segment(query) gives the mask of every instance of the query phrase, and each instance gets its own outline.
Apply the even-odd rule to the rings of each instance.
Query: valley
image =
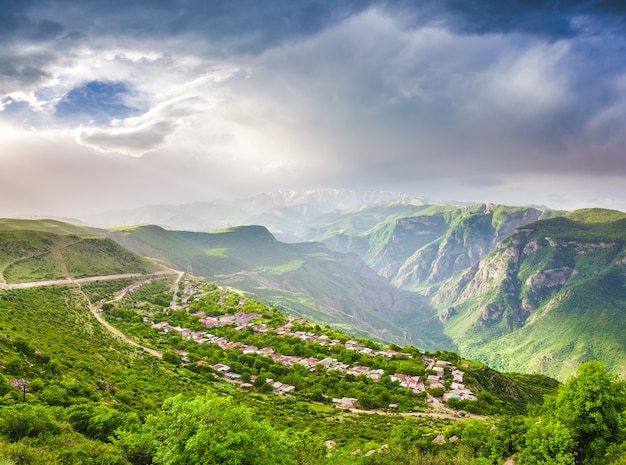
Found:
[[[4,221],[0,233],[5,243],[0,265],[6,272],[0,295],[0,455],[14,463],[93,463],[148,464],[165,452],[159,445],[175,436],[162,436],[181,408],[199,409],[218,403],[235,418],[252,415],[257,419],[250,423],[272,435],[272,449],[289,463],[395,463],[408,451],[417,460],[451,460],[459,464],[469,463],[467,456],[497,464],[517,452],[529,458],[534,452],[522,445],[524,436],[535,430],[520,426],[531,412],[553,408],[542,399],[572,387],[539,374],[520,374],[512,363],[499,373],[497,357],[491,366],[451,350],[456,346],[484,361],[478,338],[516,337],[553,309],[541,310],[543,299],[553,299],[561,290],[589,295],[586,285],[593,281],[618,309],[621,257],[621,214],[602,211],[574,212],[528,223],[498,242],[483,218],[499,209],[481,207],[462,210],[478,219],[449,221],[455,232],[446,233],[441,225],[429,233],[446,253],[455,238],[477,236],[474,225],[487,234],[485,249],[468,252],[478,263],[455,271],[447,281],[430,275],[427,289],[416,295],[419,286],[401,291],[370,269],[355,252],[335,252],[320,243],[281,243],[264,227],[239,227],[208,233],[178,232],[151,226],[100,231],[61,223]],[[509,292],[508,308],[489,306],[497,291],[518,274],[528,288],[520,287],[519,297]],[[600,366],[579,358],[581,376],[597,376],[610,390],[617,381]],[[315,304],[289,306],[290,300],[277,301],[288,292],[305,297]],[[316,301],[326,287],[341,299]],[[505,449],[498,449],[511,425],[517,426]],[[491,449],[483,451],[470,440],[476,433]],[[520,309],[528,309],[534,304],[526,320],[512,316]],[[599,263],[607,267],[605,281],[596,279]],[[244,424],[239,422],[213,432],[221,435]],[[390,223],[405,225],[416,221],[395,218]],[[415,255],[407,245],[399,247],[409,258]],[[484,308],[478,317],[471,316],[474,308]],[[423,212],[417,223],[429,223]],[[477,278],[488,268],[490,278]],[[575,371],[558,371],[562,378]],[[468,233],[457,225],[470,224]],[[621,399],[617,386],[612,398]]]
[[[333,194],[322,191],[308,199],[279,193],[248,203],[249,218],[266,219],[268,227],[240,227],[208,233],[186,233],[151,227],[117,230],[111,237],[142,255],[155,256],[180,270],[190,265],[196,274],[251,293],[272,304],[286,307],[302,316],[384,342],[409,343],[427,350],[452,350],[504,370],[549,374],[563,381],[576,370],[578,363],[600,359],[616,373],[626,373],[626,342],[621,335],[624,309],[623,290],[623,213],[606,210],[555,211],[537,207],[514,207],[490,204],[452,205],[398,196],[389,202],[380,195],[378,203],[332,204]],[[529,242],[521,238],[529,225],[537,225]],[[554,234],[567,233],[568,237],[556,244]],[[610,294],[598,292],[598,286],[610,286]],[[520,263],[512,263],[508,256],[522,257]],[[520,252],[512,249],[512,242],[519,242]],[[252,206],[263,205],[253,212]]]

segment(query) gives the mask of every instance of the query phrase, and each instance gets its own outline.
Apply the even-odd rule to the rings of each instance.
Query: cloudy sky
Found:
[[[237,198],[279,189],[345,188],[400,191],[437,200],[487,201],[515,205],[538,204],[568,209],[594,205],[626,211],[626,2],[619,0],[423,0],[419,1],[299,0],[83,0],[0,0],[0,215],[35,214],[72,215],[152,204],[169,204]]]

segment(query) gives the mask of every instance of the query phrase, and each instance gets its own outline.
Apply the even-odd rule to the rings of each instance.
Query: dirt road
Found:
[[[114,280],[127,278],[144,277],[172,274],[178,274],[179,278],[185,273],[172,269],[171,269],[148,274],[142,274],[136,273],[126,274],[110,275],[91,277],[74,279],[68,278],[60,280],[41,281],[10,284],[0,283],[0,290],[25,289],[46,286],[78,284],[88,283],[92,282]]]

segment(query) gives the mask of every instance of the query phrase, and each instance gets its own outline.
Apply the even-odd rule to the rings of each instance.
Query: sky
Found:
[[[75,216],[153,204],[173,204],[242,198],[266,191],[329,188],[395,191],[439,201],[488,202],[567,209],[596,206],[626,211],[626,3],[622,0],[425,0],[417,1],[295,0],[0,0],[0,216],[33,215]]]

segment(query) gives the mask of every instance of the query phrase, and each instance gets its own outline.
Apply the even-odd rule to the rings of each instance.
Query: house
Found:
[[[309,358],[301,360],[302,361],[300,363],[304,366],[308,368],[313,368],[320,362],[314,357],[309,357]]]
[[[209,329],[220,326],[220,321],[214,318],[207,318],[203,319],[198,320],[205,328]]]
[[[357,365],[348,371],[348,373],[354,375],[354,376],[365,375],[369,372],[369,368],[363,366]]]
[[[426,389],[426,385],[425,387],[424,383],[418,383],[412,389],[412,390],[415,394],[419,394],[425,391]]]
[[[319,363],[323,365],[327,368],[330,368],[333,364],[337,362],[337,360],[333,358],[329,357],[322,359]]]
[[[229,342],[227,338],[222,337],[217,339],[216,339],[211,342],[213,342],[221,346],[221,347],[225,345]]]
[[[399,354],[399,353],[393,350],[389,349],[390,350],[387,350],[379,352],[382,356],[383,355],[389,359],[390,359],[394,356],[398,356]]]
[[[266,346],[258,351],[259,354],[267,356],[270,356],[275,353],[275,350]]]
[[[461,383],[463,383],[464,372],[459,370],[453,370],[451,373],[453,377],[453,381]]]
[[[407,383],[409,388],[415,388],[418,384],[420,379],[419,376],[414,376],[410,377],[407,377],[406,379],[406,383]]]
[[[395,373],[397,374],[391,375],[391,380],[392,382],[397,381],[401,383],[405,383],[408,377],[408,375],[399,373]]]
[[[341,408],[348,409],[355,408],[357,407],[358,399],[354,398],[347,398],[345,397],[340,399],[336,398],[332,398],[332,403],[336,405],[336,407]]]
[[[256,319],[260,318],[261,316],[260,314],[252,313],[236,312],[233,319],[234,323],[239,324],[239,325],[244,324]]]
[[[251,345],[249,346],[245,346],[243,349],[242,353],[245,354],[256,354],[258,350],[257,346]]]
[[[221,364],[217,364],[210,367],[214,369],[214,370],[219,371],[223,373],[226,373],[230,371],[230,367],[226,365]]]
[[[452,398],[460,400],[476,401],[478,399],[477,398],[471,391],[467,390],[463,390],[461,391],[457,391],[446,393],[444,394],[443,398],[446,402],[450,399]]]
[[[294,386],[283,384],[277,391],[278,394],[286,394],[295,391],[296,388]]]

